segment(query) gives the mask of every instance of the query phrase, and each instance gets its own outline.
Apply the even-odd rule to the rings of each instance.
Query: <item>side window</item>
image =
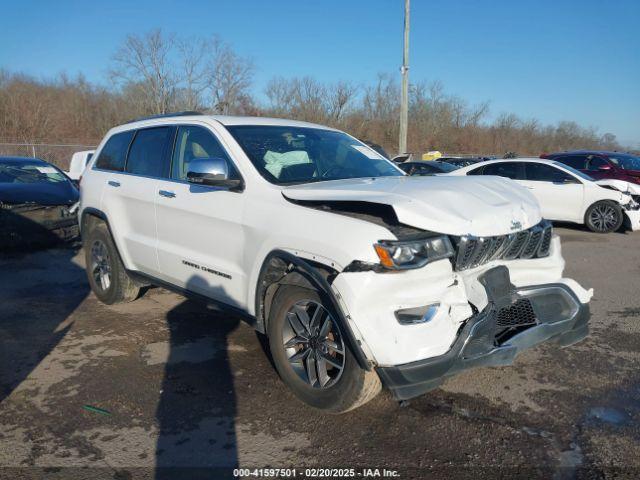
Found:
[[[491,175],[500,176],[508,178],[515,180],[523,180],[522,168],[521,163],[517,162],[503,162],[499,163],[490,164],[485,166],[483,171],[483,175]]]
[[[544,164],[536,163],[530,162],[532,163],[526,163],[525,167],[527,180],[534,181],[561,183],[577,183],[577,181],[570,175],[557,168]]]
[[[413,174],[418,176],[423,175],[430,175],[438,172],[437,168],[431,165],[417,165]]]
[[[429,165],[422,165],[414,163],[408,164],[400,164],[399,167],[408,174],[416,176],[427,175],[433,174],[437,170],[433,166]]]
[[[484,171],[484,166],[477,168],[471,170],[467,172],[467,175],[482,175]]]
[[[586,165],[587,161],[587,157],[583,155],[570,155],[556,158],[555,160],[578,170],[584,170],[588,167]]]
[[[126,167],[127,172],[135,174],[155,177],[159,177],[163,176],[165,153],[170,146],[170,142],[172,138],[170,127],[159,127],[139,130],[136,135],[131,146],[128,157]]]
[[[240,179],[239,175],[233,165],[225,151],[213,134],[203,127],[193,126],[179,127],[174,149],[171,171],[171,178],[182,180],[186,179],[189,163],[194,160],[221,158],[227,161],[231,179]]]
[[[405,163],[397,165],[399,168],[409,175],[412,175],[415,169],[413,165],[411,164]]]
[[[95,163],[95,168],[114,171],[123,171],[124,169],[127,152],[132,138],[134,134],[134,131],[129,131],[112,135],[102,149]]]
[[[608,163],[604,159],[600,157],[592,156],[591,158],[590,156],[587,165],[587,170],[592,171],[597,171],[602,167],[608,165]]]

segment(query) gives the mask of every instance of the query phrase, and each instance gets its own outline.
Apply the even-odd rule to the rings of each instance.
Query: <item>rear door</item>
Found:
[[[468,174],[473,175],[479,175],[477,174],[499,176],[518,181],[524,180],[524,168],[522,162],[514,162],[499,162],[486,165],[470,171]]]
[[[246,308],[246,273],[243,267],[243,257],[246,233],[242,223],[246,195],[242,192],[232,191],[227,188],[192,184],[185,181],[191,159],[222,158],[228,162],[231,177],[241,178],[226,150],[214,132],[207,127],[195,125],[180,125],[177,130],[169,176],[156,185],[155,195],[158,239],[158,256],[162,279],[173,284],[241,308]]]
[[[524,162],[525,179],[518,182],[530,189],[540,204],[543,217],[550,220],[581,222],[583,210],[584,192],[584,186],[577,178],[560,169],[547,164],[532,162]]]
[[[128,223],[124,237],[126,244],[136,270],[155,276],[160,272],[156,249],[157,236],[156,227],[155,199],[158,181],[168,173],[168,159],[170,155],[175,131],[174,127],[168,126],[141,129],[137,131],[129,150],[125,171],[128,175],[122,180],[119,193],[126,207],[124,217]]]
[[[108,141],[96,162],[96,168],[106,170],[101,175],[105,183],[101,205],[107,217],[119,250],[127,268],[155,276],[159,273],[159,268],[156,250],[156,235],[155,200],[156,184],[166,168],[166,158],[171,149],[173,128],[169,127],[159,127],[130,131],[115,135]]]

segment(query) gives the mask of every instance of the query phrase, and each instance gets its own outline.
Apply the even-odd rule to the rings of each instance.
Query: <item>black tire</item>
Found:
[[[585,225],[592,231],[596,233],[607,233],[614,232],[620,229],[624,220],[624,215],[621,206],[617,203],[612,201],[604,200],[595,203],[588,208],[585,214]]]
[[[83,243],[87,276],[93,292],[100,301],[108,305],[130,302],[138,298],[141,286],[128,276],[107,226],[102,221],[92,225],[87,233],[83,232]],[[109,268],[108,284],[102,282],[107,277],[101,276],[100,272],[101,268]],[[96,251],[104,252],[100,268],[96,263]]]
[[[280,287],[274,299],[270,313],[267,328],[270,351],[276,368],[282,380],[300,400],[313,407],[332,413],[343,413],[362,405],[376,396],[381,389],[380,379],[374,371],[365,371],[359,365],[352,352],[351,347],[341,331],[341,327],[337,323],[329,302],[322,298],[317,291],[297,286],[284,285]],[[343,367],[339,376],[335,376],[323,387],[319,387],[320,379],[316,383],[316,387],[311,385],[307,376],[308,366],[307,360],[302,360],[300,373],[296,373],[286,348],[284,338],[291,325],[287,315],[294,307],[307,302],[311,305],[320,304],[329,315],[324,317],[332,322],[332,329],[329,335],[335,345],[339,340],[343,347],[344,355],[333,353],[335,359],[340,358]],[[320,368],[314,359],[316,375],[320,378]],[[330,371],[337,370],[334,366],[329,366]],[[300,376],[305,374],[306,380]]]

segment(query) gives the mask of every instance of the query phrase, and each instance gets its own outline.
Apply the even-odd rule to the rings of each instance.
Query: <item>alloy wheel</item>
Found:
[[[97,240],[93,242],[91,249],[91,271],[95,284],[104,291],[108,290],[111,284],[111,269],[109,252],[105,243],[100,240]]]
[[[335,384],[341,376],[345,365],[345,348],[343,338],[339,328],[331,314],[318,302],[311,300],[302,300],[293,305],[287,312],[282,335],[282,339],[286,354],[290,364],[297,375],[304,381],[314,388],[328,388]]]
[[[616,226],[618,218],[616,209],[612,205],[606,204],[596,205],[590,213],[589,219],[591,224],[597,231],[604,232],[612,230]]]

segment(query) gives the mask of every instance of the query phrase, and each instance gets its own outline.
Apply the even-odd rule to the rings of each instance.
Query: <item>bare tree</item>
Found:
[[[211,43],[211,55],[208,66],[208,83],[212,100],[212,111],[223,114],[237,113],[250,95],[249,90],[252,82],[254,71],[253,63],[250,59],[241,57],[227,44],[215,36]]]
[[[273,77],[268,83],[265,89],[265,94],[269,102],[269,108],[270,114],[281,115],[287,114],[292,111],[293,101],[293,95],[291,82],[282,77]]]
[[[340,81],[329,88],[329,114],[334,121],[340,121],[345,113],[350,103],[354,101],[358,91],[357,87],[350,83],[345,81]]]
[[[143,35],[129,35],[113,57],[112,78],[135,90],[140,97],[144,99],[146,105],[152,113],[164,114],[168,111],[174,98],[177,81],[175,70],[171,62],[171,52],[174,45],[174,39],[172,35],[164,35],[159,28]]]
[[[220,41],[217,46],[194,39],[171,42],[161,35],[157,38],[153,33],[140,38],[129,39],[121,50],[131,56],[126,70],[121,62],[115,64],[127,73],[127,80],[120,76],[121,88],[116,90],[93,85],[80,76],[73,78],[63,76],[48,81],[0,70],[0,136],[6,141],[97,144],[108,128],[140,115],[176,107],[197,109],[213,98],[218,111],[226,113],[242,112],[247,114],[284,116],[336,126],[364,139],[380,144],[392,153],[397,146],[399,85],[390,75],[381,75],[374,84],[364,87],[360,96],[358,88],[346,82],[321,82],[311,77],[293,78],[276,77],[269,82],[266,89],[267,105],[261,106],[252,98],[250,87],[252,70],[247,62]],[[487,121],[488,103],[470,104],[463,99],[447,94],[440,82],[418,82],[410,87],[409,150],[418,153],[434,149],[450,153],[501,154],[507,151],[537,155],[544,151],[584,148],[623,149],[612,133],[599,134],[595,128],[586,128],[569,121],[544,126],[534,119],[522,119],[513,114],[506,113]],[[216,67],[212,77],[212,62]]]
[[[188,110],[199,110],[203,108],[203,95],[208,86],[207,77],[208,73],[207,68],[207,57],[210,45],[202,39],[198,38],[180,39],[176,42],[179,55],[179,59],[181,68],[181,87],[178,93],[179,99],[177,100],[181,108]]]

